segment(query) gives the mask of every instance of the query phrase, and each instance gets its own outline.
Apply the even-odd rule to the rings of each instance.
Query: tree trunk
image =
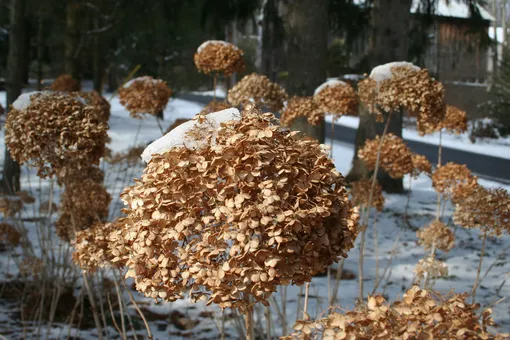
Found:
[[[79,21],[80,3],[68,2],[66,9],[66,27],[67,33],[65,41],[65,72],[71,75],[75,80],[81,81],[79,51],[80,38]]]
[[[10,24],[9,41],[9,50],[7,62],[7,110],[21,93],[22,87],[23,71],[24,69],[22,64],[27,61],[25,47],[25,23],[24,19],[25,9],[25,0],[11,0]],[[20,190],[20,165],[13,160],[7,147],[6,146],[5,151],[2,185],[2,191],[8,194],[12,194]]]
[[[43,67],[43,60],[42,62],[43,56],[44,47],[43,38],[43,14],[39,13],[38,17],[37,40],[37,82],[36,87],[37,91],[41,91],[42,89]]]
[[[287,40],[288,83],[287,88],[290,95],[301,96],[311,96],[316,88],[326,80],[328,24],[328,0],[295,0],[287,3],[286,13],[284,15],[284,24]],[[304,117],[296,119],[291,128],[305,133],[309,136],[324,142],[324,121],[314,126],[309,125]]]
[[[105,73],[105,52],[103,46],[103,39],[100,34],[96,34],[94,37],[93,63],[93,82],[94,90],[101,94],[103,90],[103,81]],[[99,29],[99,22],[98,18],[94,18],[94,29]]]
[[[410,27],[410,18],[411,0],[375,0],[373,8],[371,12],[371,35],[369,60],[372,67],[382,64],[394,61],[405,61],[408,57],[408,35]],[[376,123],[375,119],[375,115],[368,113],[366,109],[360,107],[360,123],[357,131],[355,153],[353,159],[353,167],[347,176],[347,180],[352,181],[360,179],[369,173],[357,156],[357,152],[364,144],[367,139],[372,139],[378,134],[382,134],[384,127],[384,123]],[[395,193],[399,193],[403,192],[403,184],[401,179],[397,180],[390,178],[387,174],[382,172],[378,177],[379,182],[385,191]],[[402,112],[397,112],[392,114],[390,125],[388,131],[398,136],[402,136]],[[389,115],[385,114],[385,118]]]
[[[262,44],[261,67],[261,72],[273,81],[278,81],[278,74],[285,69],[285,31],[282,19],[279,14],[277,4],[279,0],[267,0],[263,9],[264,17],[262,24]]]

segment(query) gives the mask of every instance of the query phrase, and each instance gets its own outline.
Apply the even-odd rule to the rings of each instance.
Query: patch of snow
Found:
[[[161,154],[175,147],[195,148],[199,148],[206,145],[207,139],[203,138],[199,139],[189,136],[189,132],[195,128],[204,128],[209,130],[216,131],[221,127],[221,123],[233,120],[240,120],[241,117],[238,109],[233,108],[211,113],[205,116],[206,120],[206,123],[201,123],[197,120],[190,120],[178,126],[164,136],[151,143],[144,151],[141,156],[145,162],[149,162],[154,154]],[[211,142],[214,144],[215,140],[215,134],[213,131],[213,137]]]
[[[22,94],[14,101],[12,105],[14,109],[21,111],[27,109],[31,104],[31,97],[32,95],[38,93],[42,93],[40,92],[36,91],[34,92],[26,93]]]
[[[124,84],[123,87],[126,88],[130,87],[134,82],[151,82],[155,84],[162,82],[162,80],[153,78],[154,77],[147,76],[144,76],[140,77],[134,78]]]
[[[344,86],[348,85],[344,82],[336,78],[333,78],[329,79],[318,87],[316,89],[314,92],[314,96],[321,92],[323,90],[328,87],[332,87],[340,85],[340,86]]]
[[[436,16],[451,17],[466,19],[470,18],[471,16],[470,10],[468,4],[460,0],[440,0],[436,2],[434,13]],[[478,4],[476,5],[483,20],[494,21],[495,19],[488,11],[484,9],[481,5]],[[413,0],[411,8],[411,13],[418,13],[423,12],[420,7],[421,1],[419,0]]]
[[[493,26],[490,26],[488,30],[488,34],[491,39],[497,39],[497,42],[501,44],[503,44],[505,40],[505,36],[504,31],[502,27],[497,27],[496,30],[496,34],[493,33],[495,32]]]
[[[409,68],[418,72],[421,68],[409,62],[403,61],[399,62],[391,62],[386,64],[380,65],[372,69],[371,73],[369,77],[379,83],[385,80],[391,79],[393,75],[392,69],[396,67],[404,67]]]
[[[235,49],[239,49],[236,46],[230,43],[220,40],[210,40],[203,42],[197,49],[197,53],[199,53],[207,46],[211,44],[219,44],[227,46],[230,45]]]

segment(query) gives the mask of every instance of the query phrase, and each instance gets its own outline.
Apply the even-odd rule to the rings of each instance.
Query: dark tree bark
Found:
[[[43,26],[43,14],[39,13],[38,17],[37,40],[37,82],[36,87],[37,91],[42,91],[43,67],[43,53],[44,49]]]
[[[285,69],[285,31],[282,19],[279,14],[278,9],[278,0],[267,0],[264,9],[264,18],[261,24],[262,26],[262,44],[261,67],[262,73],[268,77],[272,81],[278,81],[278,74]]]
[[[11,0],[10,17],[9,46],[9,50],[7,62],[7,110],[9,110],[11,105],[21,93],[22,88],[23,72],[24,68],[22,63],[27,62],[25,46],[25,23],[24,19],[25,15],[25,0]],[[12,194],[20,190],[20,165],[13,160],[7,147],[6,146],[5,151],[2,185],[2,191],[8,194]]]
[[[66,28],[67,32],[65,42],[65,72],[70,75],[75,79],[79,81],[81,80],[81,70],[79,54],[80,42],[80,30],[79,26],[80,4],[72,1],[67,4],[66,11]]]
[[[101,34],[96,34],[94,37],[93,63],[93,82],[94,90],[98,92],[98,93],[102,93],[103,89],[103,82],[105,74],[105,57],[104,40]],[[100,27],[99,19],[95,17],[94,22],[94,29],[99,29]]]
[[[375,0],[373,8],[371,12],[371,33],[369,61],[372,68],[378,65],[395,61],[405,61],[408,57],[408,35],[410,27],[410,18],[411,0]],[[360,124],[357,131],[355,153],[353,160],[353,166],[347,177],[348,182],[360,179],[369,173],[357,156],[357,152],[364,144],[367,139],[372,139],[377,135],[383,132],[385,123],[376,123],[374,115],[368,113],[366,109],[360,108]],[[389,177],[386,173],[382,172],[378,177],[379,182],[385,191],[395,193],[399,193],[403,192],[403,185],[402,180],[396,180]],[[402,112],[396,112],[391,115],[390,125],[388,131],[398,136],[402,136]],[[388,113],[385,117],[387,120]]]
[[[316,88],[327,79],[327,56],[328,20],[328,0],[294,0],[287,2],[287,7],[283,17],[287,43],[287,64],[288,74],[287,89],[290,95],[301,96],[311,96]],[[324,143],[324,121],[314,126],[308,124],[305,118],[298,118],[292,125],[292,129],[301,131]]]

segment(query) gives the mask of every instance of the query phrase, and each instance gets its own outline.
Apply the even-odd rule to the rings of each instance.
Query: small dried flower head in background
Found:
[[[144,150],[146,146],[138,146],[129,149],[128,151],[121,153],[115,153],[113,156],[109,157],[107,161],[111,164],[120,164],[124,163],[131,167],[135,166],[141,163],[141,159],[140,156]]]
[[[372,185],[372,180],[364,178],[357,181],[351,183],[351,189],[350,193],[352,197],[352,201],[354,205],[359,206],[366,206],[368,205],[370,193]],[[384,206],[385,199],[382,191],[382,187],[376,182],[373,193],[372,202],[372,207],[376,208],[378,211],[382,211]]]
[[[399,137],[391,133],[384,136],[380,151],[380,167],[393,178],[402,178],[404,175],[412,173],[413,169],[412,153],[403,140]],[[364,162],[366,167],[371,171],[375,169],[380,141],[381,136],[376,136],[375,139],[366,141],[364,146],[358,151],[359,158]]]
[[[228,92],[228,101],[234,106],[240,106],[250,102],[254,103],[258,107],[265,107],[274,112],[278,112],[283,109],[284,103],[288,97],[286,91],[279,85],[270,81],[266,76],[255,73],[253,73],[244,77],[232,88]]]
[[[304,339],[310,340],[371,339],[489,339],[504,340],[508,334],[493,334],[487,329],[495,324],[491,317],[492,309],[486,309],[481,313],[477,313],[480,304],[471,304],[466,301],[468,293],[456,294],[451,293],[443,295],[437,292],[422,289],[416,285],[406,291],[403,297],[390,304],[380,295],[369,296],[367,305],[363,308],[347,311],[342,313],[332,312],[326,317],[318,320],[300,321],[296,325],[299,331],[289,336],[280,338],[281,340]]]
[[[476,176],[473,176],[471,172],[466,165],[462,165],[451,162],[437,168],[432,175],[432,184],[436,192],[440,193],[451,198],[452,202],[456,203],[469,196],[478,185]]]
[[[12,217],[22,210],[23,206],[23,201],[20,199],[16,197],[3,196],[1,197],[0,198],[0,211],[4,216],[5,217]]]
[[[236,72],[240,72],[244,70],[245,66],[243,55],[243,51],[234,45],[225,41],[215,40],[210,40],[201,44],[198,48],[194,56],[194,62],[199,72],[206,74],[214,73],[221,74],[228,76]]]
[[[68,74],[63,74],[59,76],[55,79],[55,80],[51,85],[49,89],[53,91],[68,92],[73,92],[80,91],[80,83],[70,75]]]
[[[0,245],[4,245],[3,246],[8,248],[15,247],[19,245],[21,240],[21,235],[17,229],[11,224],[4,222],[0,222]]]
[[[101,118],[101,114],[95,106],[86,105],[83,99],[77,97],[73,94],[61,92],[34,92],[21,95],[13,104],[13,108],[7,117],[5,138],[7,146],[15,160],[22,164],[28,162],[38,169],[38,176],[43,178],[52,176],[71,164],[78,169],[93,164],[98,165],[100,159],[104,154],[108,125]]]
[[[440,221],[435,220],[424,228],[417,231],[418,243],[423,246],[426,251],[430,250],[433,248],[441,250],[447,252],[453,248],[455,244],[455,239],[453,231]]]
[[[466,112],[456,107],[451,105],[447,105],[445,117],[441,123],[438,127],[438,130],[443,128],[450,132],[457,134],[461,134],[467,131],[467,117]]]
[[[314,99],[318,104],[321,110],[333,116],[333,119],[337,119],[344,115],[349,115],[354,116],[358,114],[358,110],[359,100],[355,91],[352,86],[342,81],[336,79],[332,79],[324,83],[315,90]]]
[[[237,309],[245,313],[249,297],[266,304],[279,285],[302,284],[352,249],[357,233],[357,211],[349,201],[343,176],[335,170],[334,165],[318,144],[296,138],[296,134],[272,123],[276,120],[272,114],[262,114],[251,105],[240,116],[236,109],[220,111],[183,124],[148,147],[148,163],[143,175],[132,187],[126,189],[122,195],[128,220],[112,238],[120,243],[111,246],[117,260],[124,261],[129,269],[127,276],[133,276],[138,290],[153,298],[173,301],[188,293],[194,301],[201,300]],[[194,137],[201,138],[189,147],[183,147],[182,139]],[[208,132],[209,136],[204,138],[197,130]]]
[[[201,115],[206,115],[210,113],[216,112],[231,108],[233,106],[232,105],[224,101],[219,101],[213,100],[204,107],[199,113]],[[174,129],[169,128],[168,132],[169,132]]]
[[[130,113],[132,117],[140,119],[143,114],[156,115],[165,109],[172,94],[172,90],[167,85],[165,81],[148,76],[143,76],[131,80],[118,89],[120,102]]]
[[[423,280],[426,276],[433,279],[444,277],[448,275],[448,268],[446,264],[442,261],[438,260],[433,256],[429,256],[423,259],[420,259],[414,270],[417,280],[419,281]]]
[[[108,122],[110,115],[111,106],[109,102],[105,98],[95,91],[89,92],[80,92],[76,95],[86,100],[87,104],[94,106],[99,110],[96,112],[100,113],[100,116],[103,121]]]
[[[510,234],[510,197],[507,191],[503,188],[487,189],[481,186],[477,186],[471,193],[457,204],[453,217],[455,223],[465,228],[481,228],[483,232],[487,232],[490,235],[500,237],[504,234]]]
[[[428,175],[431,175],[432,171],[432,166],[431,164],[425,156],[413,153],[412,156],[412,160],[413,168],[412,175],[413,177],[417,177],[422,173],[424,173]]]
[[[403,109],[407,110],[411,116],[417,118],[417,127],[420,134],[430,133],[435,131],[442,121],[445,115],[446,109],[444,102],[444,90],[443,85],[431,77],[426,69],[422,69],[410,63],[404,62],[394,62],[378,66],[373,69],[369,77],[359,83],[358,90],[359,96],[361,101],[366,104],[370,111],[378,115],[378,120],[382,121],[382,111],[389,112],[399,111]]]
[[[282,125],[286,126],[290,126],[295,119],[299,117],[305,117],[310,125],[315,125],[319,124],[324,117],[325,112],[323,111],[315,101],[313,97],[291,97],[287,103],[281,115],[280,121]]]
[[[35,203],[36,200],[35,199],[29,192],[25,191],[17,191],[15,195],[25,204],[31,204]]]
[[[30,255],[26,255],[18,264],[19,274],[24,277],[32,277],[36,279],[40,277],[43,271],[45,266],[45,262],[41,259]]]

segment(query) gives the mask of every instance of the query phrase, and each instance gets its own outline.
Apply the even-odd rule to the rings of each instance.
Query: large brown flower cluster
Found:
[[[313,97],[291,97],[288,102],[286,106],[281,114],[280,120],[282,125],[286,126],[290,126],[295,119],[299,117],[306,117],[309,124],[313,125],[317,125],[324,117],[325,112],[321,109]]]
[[[97,107],[99,113],[102,120],[108,122],[110,115],[111,104],[105,98],[95,91],[89,92],[80,92],[76,94],[82,98],[86,101],[88,105],[91,105]]]
[[[233,88],[228,91],[228,102],[235,106],[241,106],[248,102],[252,102],[259,107],[265,107],[274,112],[278,112],[283,109],[284,103],[288,97],[286,91],[279,85],[270,81],[266,76],[255,73],[253,73],[242,78]]]
[[[469,196],[478,185],[477,180],[477,176],[473,176],[471,172],[466,165],[462,165],[451,162],[449,162],[444,165],[437,168],[432,175],[432,184],[436,192],[440,193],[451,198],[452,202],[456,203]]]
[[[75,263],[79,265],[82,269],[90,272],[94,272],[98,268],[104,267],[112,263],[113,256],[109,250],[109,235],[118,228],[117,221],[110,223],[98,223],[88,229],[76,232],[76,238],[73,242],[75,249],[75,251],[72,256]]]
[[[435,220],[424,228],[417,231],[416,234],[418,238],[418,243],[423,246],[425,250],[430,250],[433,248],[441,250],[447,252],[453,248],[455,244],[455,237],[453,231],[440,221]]]
[[[510,234],[510,197],[507,191],[503,188],[487,189],[481,186],[477,186],[467,197],[457,204],[453,217],[455,223],[465,228],[480,228],[485,232],[492,236],[500,237],[504,234]]]
[[[159,79],[155,79],[149,76],[145,76],[133,79],[120,88],[118,90],[120,102],[130,113],[131,116],[139,119],[144,114],[156,115],[164,110],[172,94],[172,90],[167,85],[165,81]]]
[[[195,65],[199,71],[205,74],[216,73],[220,73],[228,76],[236,72],[240,72],[244,70],[245,66],[243,55],[243,51],[234,45],[225,41],[211,40],[203,43],[197,50],[194,56]]]
[[[361,179],[351,183],[351,189],[350,193],[352,197],[352,201],[354,205],[359,206],[366,206],[368,205],[372,184],[372,180],[368,179]],[[385,200],[382,190],[382,187],[376,182],[373,192],[372,201],[372,207],[376,208],[378,211],[382,211],[384,206]]]
[[[432,172],[432,168],[431,164],[425,156],[413,153],[412,156],[413,171],[412,172],[413,177],[417,177],[422,173],[424,173],[430,175]]]
[[[491,317],[492,309],[485,309],[480,316],[477,312],[479,305],[467,303],[468,293],[456,294],[450,293],[444,296],[437,292],[422,289],[418,286],[413,286],[404,294],[402,298],[390,304],[380,295],[369,296],[367,305],[365,307],[343,313],[333,312],[323,319],[298,321],[294,328],[297,332],[280,340],[305,339],[341,340],[339,339],[359,340],[380,339],[384,340],[395,339],[491,339],[504,340],[508,334],[494,334],[489,331],[489,327],[495,324]]]
[[[445,117],[441,123],[438,127],[438,130],[443,128],[450,132],[457,134],[461,134],[467,130],[467,117],[466,112],[456,107],[451,105],[447,105]]]
[[[206,115],[210,113],[219,111],[227,109],[232,107],[232,105],[224,101],[218,101],[214,100],[210,102],[197,114],[202,115]],[[169,128],[168,132],[173,130]]]
[[[61,213],[59,218],[55,224],[57,235],[62,239],[66,241],[74,239],[76,232],[90,228],[95,224],[103,222],[108,216],[111,197],[103,184],[90,179],[74,180],[66,183],[64,192],[62,193],[60,201],[60,209]]]
[[[0,222],[0,245],[2,245],[6,247],[15,247],[19,245],[21,240],[21,235],[17,229],[11,224],[3,222]]]
[[[0,213],[1,213],[6,217],[10,217],[14,216],[23,209],[23,201],[19,199],[12,197],[7,196],[3,196],[1,197],[0,198]]]
[[[343,82],[338,81],[334,82],[327,82],[317,89],[314,98],[323,112],[324,111],[332,115],[334,120],[344,115],[350,115],[354,116],[358,114],[359,99],[355,91],[352,86]]]
[[[13,104],[13,108],[7,118],[5,139],[12,156],[19,164],[28,162],[38,169],[38,176],[45,178],[60,172],[63,168],[71,166],[79,168],[99,163],[100,158],[104,155],[108,125],[100,118],[101,114],[97,112],[97,107],[84,104],[83,100],[72,94],[61,92],[37,92],[23,95]]]
[[[385,135],[380,150],[380,167],[385,171],[393,178],[402,178],[404,175],[412,173],[414,168],[412,158],[412,153],[403,140],[399,137],[390,133]],[[377,155],[381,138],[379,135],[375,139],[366,141],[364,146],[358,151],[358,157],[364,162],[366,167],[371,171],[375,169],[377,159]]]
[[[298,139],[296,134],[273,124],[274,116],[252,108],[244,111],[241,118],[224,122],[216,132],[214,143],[204,144],[196,148],[175,147],[161,154],[152,154],[142,177],[122,194],[129,223],[124,223],[116,238],[119,242],[112,247],[117,260],[125,261],[129,269],[127,275],[135,278],[137,289],[151,297],[171,301],[182,298],[188,292],[193,300],[204,300],[225,307],[237,308],[244,313],[250,297],[265,304],[278,285],[303,284],[342,256],[346,257],[357,235],[357,211],[350,203],[343,176],[338,172],[319,144]]]
[[[63,74],[59,76],[58,76],[55,80],[51,85],[49,89],[53,91],[68,92],[73,92],[80,91],[81,86],[79,82],[70,75],[68,74]]]
[[[369,110],[377,114],[380,121],[382,118],[382,111],[389,112],[397,111],[404,109],[408,111],[411,116],[417,118],[417,127],[420,134],[424,134],[434,132],[443,120],[446,110],[446,106],[444,102],[444,88],[442,84],[431,77],[426,69],[420,69],[411,64],[391,63],[374,68],[370,77],[360,82],[358,86],[358,91],[361,101],[366,104]]]

